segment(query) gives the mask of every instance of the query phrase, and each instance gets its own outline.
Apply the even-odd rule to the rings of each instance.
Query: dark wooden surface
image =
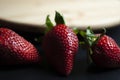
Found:
[[[93,64],[87,64],[86,53],[86,51],[81,49],[80,48],[76,56],[75,61],[74,67],[72,73],[67,77],[62,76],[58,74],[51,68],[46,65],[43,66],[37,65],[16,66],[9,67],[9,66],[4,67],[0,66],[0,80],[120,80],[120,69],[106,70],[98,68]],[[22,36],[35,45],[38,50],[39,50],[40,54],[44,54],[43,53],[41,49],[41,44],[34,41],[34,38],[37,37],[42,36],[42,34],[37,33],[23,32],[25,31],[16,30],[16,32],[17,32]],[[108,35],[115,39],[119,46],[120,46],[120,26],[115,27],[110,29],[107,29],[107,35]],[[1,25],[3,24],[1,23],[0,23]]]

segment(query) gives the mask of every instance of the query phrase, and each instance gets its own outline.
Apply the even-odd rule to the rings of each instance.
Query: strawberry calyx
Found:
[[[46,33],[52,29],[53,27],[54,26],[49,17],[49,15],[47,15],[46,19],[46,23],[45,23],[47,27],[45,31],[45,33]]]
[[[45,32],[42,34],[44,35],[55,27],[55,26],[51,20],[50,17],[50,15],[47,15],[45,24],[46,26]],[[60,13],[56,11],[55,13],[55,17],[54,20],[56,24],[57,25],[61,24],[65,24],[64,18],[63,17]],[[40,37],[38,37],[34,39],[36,42],[41,43],[42,42],[42,38]]]
[[[104,28],[103,31],[101,34],[96,35],[93,31],[90,26],[85,30],[87,31],[79,31],[80,36],[83,38],[83,41],[80,41],[81,46],[82,45],[84,45],[88,48],[86,48],[88,52],[87,56],[88,54],[87,59],[88,63],[91,63],[92,61],[91,57],[89,56],[93,54],[92,47],[97,44],[98,40],[103,36],[105,35],[106,31]]]
[[[90,26],[85,30],[87,31],[80,31],[79,33],[83,38],[85,40],[79,43],[85,45],[88,47],[90,54],[92,54],[92,49],[91,49],[93,45],[94,47],[95,43],[96,45],[98,41],[106,32],[106,30],[104,28],[103,31],[101,34],[97,35],[94,33]]]
[[[63,17],[60,13],[56,11],[55,18],[56,25],[61,24],[65,24],[64,18]]]
[[[61,24],[65,24],[64,18],[63,17],[60,13],[56,11],[54,20],[56,24],[57,25]],[[46,23],[45,23],[47,27],[45,31],[45,33],[49,32],[55,25],[53,24],[49,17],[51,16],[47,15],[46,19]]]
[[[91,47],[93,43],[97,38],[94,34],[90,27],[89,27],[85,30],[87,31],[80,31],[80,34],[84,39],[83,43],[86,44],[87,44],[87,46]]]
[[[46,28],[43,34],[44,35],[53,29],[55,26],[56,25],[63,24],[65,25],[65,23],[63,15],[62,16],[59,12],[55,11],[55,15],[54,22],[55,20],[55,25],[53,24],[53,23],[50,18],[50,15],[47,15],[45,24],[46,26]],[[41,43],[42,42],[42,38],[40,37],[38,37],[34,39],[36,42]],[[78,28],[72,28],[75,34],[77,35],[79,32]]]

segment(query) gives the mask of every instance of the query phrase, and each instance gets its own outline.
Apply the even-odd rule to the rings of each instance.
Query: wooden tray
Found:
[[[45,28],[45,24],[46,15],[50,14],[50,18],[54,21],[54,15],[55,11],[57,11],[61,13],[65,18],[66,24],[71,27],[76,27],[80,29],[84,29],[89,26],[90,26],[94,29],[100,29],[104,27],[109,28],[109,27],[113,27],[119,25],[120,25],[120,0],[59,0],[61,1],[55,0],[0,0],[0,20],[6,20],[12,22],[24,24],[33,25],[32,27],[39,28]],[[22,28],[27,30],[28,30],[29,26],[28,28]],[[21,28],[23,27],[19,27]]]

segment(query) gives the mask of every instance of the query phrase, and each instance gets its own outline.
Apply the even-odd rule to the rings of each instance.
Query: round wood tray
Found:
[[[54,18],[55,12],[56,11],[60,12],[64,17],[67,25],[73,28],[74,27],[81,29],[85,29],[86,27],[90,26],[94,29],[100,29],[104,27],[109,28],[109,27],[113,27],[117,25],[120,25],[120,1],[118,0],[59,0],[61,1],[53,0],[0,0],[0,19],[9,21],[13,22],[26,24],[31,25],[35,25],[31,27],[37,26],[35,27],[38,28],[45,28],[45,20],[47,15],[49,14],[53,22],[54,22]],[[26,30],[28,30],[27,28]]]

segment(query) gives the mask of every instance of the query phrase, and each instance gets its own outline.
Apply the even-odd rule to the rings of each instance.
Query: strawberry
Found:
[[[54,27],[50,20],[48,15],[48,18],[47,16],[46,22],[49,27],[51,30],[48,31],[45,36],[43,42],[43,48],[45,52],[45,54],[47,58],[48,63],[59,73],[62,75],[69,75],[71,73],[73,66],[75,54],[77,53],[78,47],[78,39],[76,35],[73,31],[72,29],[68,28],[65,24],[62,16],[57,12],[56,13],[55,19],[56,23],[56,27],[55,25]]]
[[[37,50],[32,44],[16,33],[10,29],[6,28],[0,28],[0,65],[11,65],[24,64],[39,63],[40,63],[41,59],[40,55],[39,55]]]
[[[117,44],[114,39],[109,36],[105,34],[96,34],[98,35],[93,34],[93,30],[92,32],[90,28],[87,29],[86,38],[85,38],[87,42],[87,43],[89,46],[90,55],[93,62],[98,66],[104,68],[115,68],[120,67],[120,49],[118,45]]]
[[[116,42],[114,41],[116,40],[114,40],[110,37],[106,35],[102,36],[98,41],[97,44],[92,47],[93,52],[93,56],[92,54],[91,56],[94,62],[98,65],[102,67],[109,68],[120,67],[120,49]]]

